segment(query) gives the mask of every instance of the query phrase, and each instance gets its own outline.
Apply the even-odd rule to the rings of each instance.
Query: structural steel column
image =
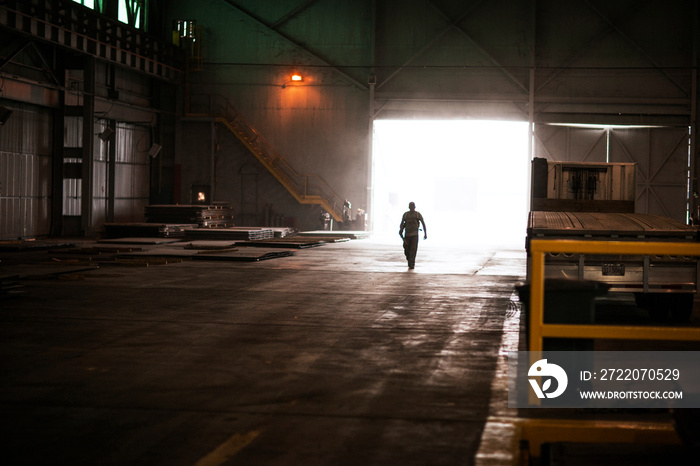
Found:
[[[700,97],[698,93],[699,78],[698,73],[698,57],[700,46],[700,7],[698,2],[693,2],[693,35],[692,58],[692,66],[691,116],[690,120],[691,126],[690,145],[691,161],[691,173],[693,177],[691,185],[691,217],[696,223],[700,218],[700,197],[700,185],[700,152],[698,149],[698,142],[697,133],[700,128],[700,118],[698,115],[698,105],[700,105]]]
[[[52,236],[61,236],[63,230],[64,166],[64,145],[65,109],[65,66],[63,60],[56,60],[54,72],[59,85],[58,94],[58,106],[52,113],[52,139],[53,143],[52,152],[51,222],[50,231]]]
[[[93,156],[94,134],[95,80],[95,59],[91,57],[86,57],[84,64],[83,118],[82,151],[82,171],[81,194],[81,229],[84,236],[91,236],[94,231],[92,222],[93,214]]]
[[[368,78],[369,91],[368,126],[367,144],[366,171],[365,206],[365,223],[362,227],[362,230],[369,228],[370,232],[373,228],[373,162],[373,132],[375,112],[375,100],[376,70],[375,66],[376,58],[376,0],[372,0],[370,5],[371,11],[370,36],[370,61],[371,67]]]
[[[114,120],[109,120],[108,127],[114,132],[115,138],[107,140],[108,147],[107,154],[108,152],[107,169],[107,213],[106,218],[107,222],[114,222],[114,215],[116,191],[116,124]]]
[[[536,89],[535,85],[536,71],[536,0],[532,0],[531,4],[530,59],[528,113],[528,154],[530,162],[534,159],[535,143],[534,121],[535,107],[535,95]],[[530,173],[528,190],[531,194],[528,197],[528,212],[531,208],[532,202],[532,173]]]
[[[207,202],[212,205],[215,199],[216,187],[216,152],[217,145],[216,120],[212,119],[210,123],[210,157],[209,190]],[[191,190],[190,196],[192,196],[192,192]]]

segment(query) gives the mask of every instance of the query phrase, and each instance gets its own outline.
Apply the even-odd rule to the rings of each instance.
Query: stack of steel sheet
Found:
[[[96,242],[103,244],[128,245],[150,245],[169,244],[181,242],[181,238],[160,238],[146,237],[122,237],[118,238],[101,239]]]
[[[238,248],[233,251],[223,253],[201,252],[191,258],[194,260],[207,260],[230,261],[242,261],[246,262],[267,260],[277,258],[290,256],[294,255],[294,251],[286,249],[271,249],[249,248]]]
[[[291,256],[296,252],[292,249],[239,247],[224,248],[220,249],[208,248],[200,249],[202,244],[197,245],[194,243],[196,247],[187,247],[168,245],[155,247],[146,251],[133,252],[120,255],[120,257],[175,258],[198,260],[237,261],[258,261]]]
[[[194,241],[182,244],[185,249],[203,251],[216,251],[232,249],[236,247],[236,241],[232,240],[224,240],[220,241],[214,240],[202,240],[198,241]]]
[[[198,227],[196,223],[186,224],[139,223],[108,223],[104,225],[103,238],[155,238],[184,237],[186,229]]]
[[[209,228],[228,227],[233,226],[233,209],[228,205],[223,204],[221,205],[150,205],[145,207],[145,215],[148,223],[172,223],[195,224],[202,228]]]
[[[270,227],[270,228],[274,233],[274,237],[279,238],[281,238],[295,234],[296,230],[292,228],[286,227]]]
[[[66,248],[70,248],[75,246],[75,243],[63,243],[51,241],[21,240],[12,240],[8,241],[0,241],[0,251],[12,251],[17,252],[21,251],[40,250]]]
[[[346,241],[350,240],[346,238],[338,238],[334,241],[332,237],[330,241],[325,238],[314,237],[288,236],[289,237],[264,239],[238,242],[236,245],[257,247],[280,248],[293,248],[300,249],[321,246],[329,242]]]
[[[188,241],[195,240],[239,240],[243,241],[258,240],[274,238],[274,234],[273,230],[266,228],[240,227],[225,228],[205,229],[200,228],[196,229],[189,229],[185,231],[185,236]]]
[[[328,239],[336,238],[359,239],[363,239],[367,238],[371,236],[371,232],[367,231],[347,231],[340,230],[336,231],[322,230],[317,230],[315,231],[309,231],[299,232],[298,235],[305,236],[317,237],[330,238]]]

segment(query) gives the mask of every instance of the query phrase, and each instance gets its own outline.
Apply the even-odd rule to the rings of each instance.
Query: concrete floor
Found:
[[[81,273],[22,280],[24,294],[0,302],[0,346],[1,358],[0,411],[3,464],[170,465],[266,464],[283,465],[451,465],[474,464],[478,456],[490,464],[507,461],[506,441],[492,431],[489,440],[481,442],[489,412],[505,413],[502,345],[517,345],[519,318],[513,290],[526,271],[523,250],[461,249],[438,247],[428,241],[420,244],[416,270],[407,270],[399,242],[365,239],[297,251],[296,256],[251,263],[190,261],[140,268],[106,267]],[[44,252],[2,254],[1,276],[18,269],[15,263],[44,263],[49,256]]]

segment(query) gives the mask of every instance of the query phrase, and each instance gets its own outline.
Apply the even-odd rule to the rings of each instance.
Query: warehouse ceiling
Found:
[[[324,84],[348,84],[362,91],[372,87],[374,118],[470,116],[526,120],[530,117],[542,122],[656,123],[669,124],[687,123],[692,89],[693,44],[698,32],[693,30],[694,3],[688,0],[650,1],[541,0],[526,2],[519,0],[476,1],[432,0],[333,2],[325,0],[286,2],[259,2],[252,0],[224,0],[242,19],[275,45],[276,59],[270,58],[269,65],[286,62],[332,72],[324,77]],[[238,59],[250,63],[262,63],[259,56]],[[530,116],[531,98],[534,112]]]

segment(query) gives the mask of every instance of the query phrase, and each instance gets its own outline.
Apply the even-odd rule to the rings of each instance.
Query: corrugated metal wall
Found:
[[[115,193],[114,222],[138,222],[143,221],[145,208],[149,200],[149,178],[150,158],[148,151],[151,145],[151,138],[150,129],[135,125],[124,123],[118,123],[116,129],[116,145]]]
[[[49,235],[51,223],[52,143],[52,116],[48,109],[15,104],[11,117],[1,130],[0,145],[0,239],[26,238]],[[114,222],[138,222],[144,220],[144,209],[149,201],[149,188],[151,131],[146,127],[119,122],[115,136],[108,142],[95,138],[93,173],[94,179],[93,202],[93,227],[99,230],[107,220],[109,187],[108,156],[108,144],[116,144]],[[79,217],[81,213],[81,179],[63,179],[62,215]],[[82,137],[82,117],[66,117],[65,121],[64,148],[80,148]],[[97,121],[96,133],[103,131],[107,125],[107,121]],[[81,158],[65,158],[63,163],[80,163]]]
[[[108,165],[109,153],[108,145],[118,143],[118,138],[114,137],[105,141],[98,137],[94,139],[93,150],[93,202],[92,215],[93,227],[97,229],[107,221],[109,186],[109,169]],[[95,133],[99,134],[107,129],[109,122],[101,120],[95,123]]]
[[[0,239],[10,239],[25,238],[49,234],[51,218],[52,143],[52,118],[49,110],[27,105],[17,104],[11,105],[2,103],[14,111],[4,126],[0,128]]]
[[[114,222],[140,222],[144,220],[144,210],[149,201],[149,186],[150,158],[148,153],[151,143],[151,133],[149,128],[126,123],[117,123],[115,135],[106,141],[95,137],[93,153],[93,228],[98,229],[108,221],[109,183],[109,144],[115,144],[116,161],[115,166],[114,201]],[[108,121],[100,120],[95,124],[96,134],[104,131],[108,125]]]
[[[63,189],[62,210],[63,216],[78,217],[81,215],[81,195],[82,180],[78,178],[63,178]],[[83,126],[81,117],[64,117],[64,124],[63,147],[70,149],[77,149],[82,147]],[[78,157],[64,157],[63,164],[81,163],[82,159]]]

